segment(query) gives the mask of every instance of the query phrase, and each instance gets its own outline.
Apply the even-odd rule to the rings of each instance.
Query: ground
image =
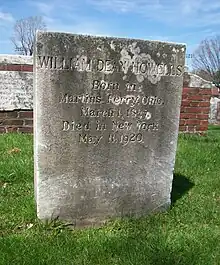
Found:
[[[25,134],[9,134],[0,136],[0,248],[1,252],[0,259],[0,265],[26,264],[31,265],[71,265],[175,265],[215,265],[220,264],[220,160],[220,126],[210,126],[208,134],[203,137],[182,135],[179,136],[172,195],[172,205],[169,211],[138,219],[112,220],[102,228],[96,229],[72,230],[57,220],[44,224],[37,220],[34,200],[33,177],[33,136]]]

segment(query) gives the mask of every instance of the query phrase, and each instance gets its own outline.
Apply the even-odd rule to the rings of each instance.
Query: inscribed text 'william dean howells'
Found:
[[[83,55],[75,58],[58,57],[58,56],[54,57],[46,56],[38,56],[38,63],[41,68],[45,68],[53,70],[75,70],[81,72],[103,72],[106,74],[110,74],[114,72],[118,72],[118,73],[122,72],[127,73],[129,69],[135,74],[167,76],[181,76],[184,70],[182,65],[168,64],[164,64],[162,61],[160,64],[156,64],[149,55],[145,58],[137,58],[129,60],[128,58],[120,59],[122,60],[116,61],[111,59],[107,59],[87,58],[88,57]]]

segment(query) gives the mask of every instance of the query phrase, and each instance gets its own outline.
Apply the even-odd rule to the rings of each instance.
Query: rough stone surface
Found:
[[[2,54],[4,55],[0,55],[0,64],[25,64],[32,65],[33,63],[33,58],[32,56],[16,55],[6,55]]]
[[[184,86],[189,87],[206,88],[212,88],[214,85],[213,86],[212,82],[206,80],[198,76],[198,75],[187,72],[185,72],[184,75]]]
[[[112,217],[139,216],[169,208],[177,141],[185,56],[185,45],[153,41],[97,37],[67,34],[63,33],[49,33],[38,32],[35,50],[34,63],[35,156],[35,193],[37,205],[37,214],[40,219],[49,219],[57,217],[64,220],[71,220],[77,226],[98,225]]]
[[[210,107],[209,120],[209,124],[220,124],[220,98],[216,97],[212,97],[210,100]]]
[[[14,71],[0,71],[0,110],[28,109],[32,109],[33,107],[33,73],[22,72]]]

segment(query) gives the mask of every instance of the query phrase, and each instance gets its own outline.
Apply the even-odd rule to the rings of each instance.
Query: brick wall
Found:
[[[15,110],[13,111],[0,111],[0,133],[17,132],[28,133],[32,133],[33,131],[33,111],[31,110]]]
[[[188,73],[184,73],[184,79],[182,97],[181,109],[180,114],[180,118],[179,131],[186,133],[203,133],[207,131],[209,122],[210,104],[210,100],[212,96],[219,94],[218,89],[209,82],[193,74]]]
[[[18,64],[0,64],[0,71],[14,71],[29,72],[33,72],[33,67],[32,65]]]
[[[210,106],[210,99],[212,95],[212,91],[211,89],[207,89],[195,88],[184,87],[183,89],[182,100],[180,118],[180,124],[179,129],[180,131],[189,132],[203,132],[207,130],[208,128],[208,122]]]
[[[218,89],[212,86],[212,84],[195,75],[188,73],[184,73],[184,80],[183,89],[181,110],[180,117],[180,123],[179,128],[180,132],[189,133],[204,133],[206,130],[207,132],[210,107],[210,100],[213,95],[219,95]],[[0,110],[0,133],[15,132],[33,133],[33,113],[32,109],[26,109],[4,110]],[[6,71],[31,72],[33,71],[32,58],[23,56],[10,56],[4,57],[0,55],[0,71]]]

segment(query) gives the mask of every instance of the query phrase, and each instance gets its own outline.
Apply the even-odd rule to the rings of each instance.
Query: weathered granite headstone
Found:
[[[136,216],[144,215],[150,212],[167,209],[170,204],[170,196],[171,192],[177,140],[185,55],[185,45],[153,41],[85,36],[61,33],[37,32],[34,60],[35,128],[35,187],[38,218],[47,219],[58,217],[64,220],[71,220],[78,226],[99,224],[111,217]]]

